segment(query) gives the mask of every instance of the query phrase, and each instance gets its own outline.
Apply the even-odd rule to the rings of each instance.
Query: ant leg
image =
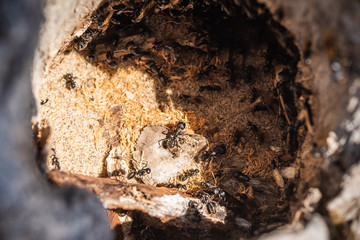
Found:
[[[172,139],[170,138],[166,138],[162,139],[158,141],[159,147],[161,147],[163,142],[166,141],[168,141]]]
[[[179,141],[178,140],[180,139],[175,139],[175,143],[176,151],[179,151],[179,147],[181,150],[181,147],[179,145]]]

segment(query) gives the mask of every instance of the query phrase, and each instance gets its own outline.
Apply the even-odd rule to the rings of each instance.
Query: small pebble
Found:
[[[298,173],[297,169],[294,167],[287,167],[282,169],[281,168],[281,172],[280,170],[282,177],[283,177],[287,179],[292,179],[296,177],[297,177]]]
[[[281,148],[280,147],[270,146],[270,149],[273,151],[277,153],[281,151]]]
[[[275,169],[272,171],[273,177],[277,185],[282,188],[284,187],[284,182],[283,178],[277,169]]]
[[[127,98],[131,100],[134,100],[135,99],[135,95],[132,93],[128,91],[125,93]]]

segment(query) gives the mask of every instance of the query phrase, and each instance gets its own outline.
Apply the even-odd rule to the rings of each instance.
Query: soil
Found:
[[[246,219],[252,225],[243,232],[250,235],[272,229],[290,221],[289,203],[298,180],[282,178],[281,169],[291,166],[297,170],[299,166],[296,161],[307,131],[311,131],[313,121],[310,110],[311,90],[295,80],[299,53],[294,43],[287,33],[262,6],[244,7],[237,9],[236,14],[223,4],[205,1],[173,1],[118,1],[106,2],[91,16],[92,23],[81,37],[75,39],[67,49],[60,53],[45,80],[40,93],[43,103],[40,109],[43,129],[51,128],[50,144],[53,151],[47,161],[47,169],[55,169],[54,155],[63,171],[99,177],[111,177],[124,181],[142,181],[126,178],[133,168],[131,159],[138,139],[143,128],[151,124],[163,125],[173,129],[180,120],[186,124],[186,132],[202,135],[209,143],[204,155],[214,152],[217,146],[225,146],[225,153],[198,160],[201,176],[183,191],[195,197],[199,191],[210,192],[209,187],[201,186],[199,182],[211,182],[226,192],[226,200],[213,196],[212,201],[225,206],[236,215]],[[110,169],[108,158],[115,148],[118,153]],[[149,228],[140,224],[133,231],[139,234],[146,232]],[[158,229],[153,229],[150,235],[164,234]]]

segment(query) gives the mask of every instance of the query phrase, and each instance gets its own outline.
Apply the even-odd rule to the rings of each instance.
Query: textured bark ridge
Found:
[[[173,225],[178,227],[199,228],[204,228],[216,225],[220,228],[225,228],[225,218],[228,217],[224,207],[218,206],[215,208],[216,214],[209,214],[206,208],[206,205],[202,204],[200,200],[192,197],[178,190],[165,188],[159,188],[143,184],[131,184],[112,179],[104,178],[97,178],[80,175],[68,174],[54,170],[49,173],[49,180],[60,186],[71,185],[88,190],[96,195],[103,204],[104,208],[114,210],[133,210],[140,211],[148,215],[152,218],[156,218],[157,224],[163,227],[164,224]],[[193,224],[194,219],[201,218],[196,225]],[[196,204],[199,206],[195,208],[191,206]]]

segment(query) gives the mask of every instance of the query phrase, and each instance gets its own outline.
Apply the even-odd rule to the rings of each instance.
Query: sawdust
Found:
[[[119,69],[113,74],[104,71],[90,64],[74,51],[67,55],[64,55],[60,63],[53,67],[45,78],[41,91],[41,99],[48,99],[48,102],[41,107],[40,112],[41,118],[46,120],[45,124],[51,127],[52,132],[50,141],[63,171],[85,174],[91,176],[101,176],[104,171],[104,159],[114,146],[118,146],[130,157],[142,128],[149,124],[159,124],[168,125],[175,124],[179,121],[188,122],[186,113],[171,108],[161,111],[158,107],[154,90],[154,80],[147,74],[133,68]],[[66,89],[66,81],[62,76],[69,73],[74,76],[75,88],[70,90]],[[52,168],[50,157],[48,163],[49,168]]]

